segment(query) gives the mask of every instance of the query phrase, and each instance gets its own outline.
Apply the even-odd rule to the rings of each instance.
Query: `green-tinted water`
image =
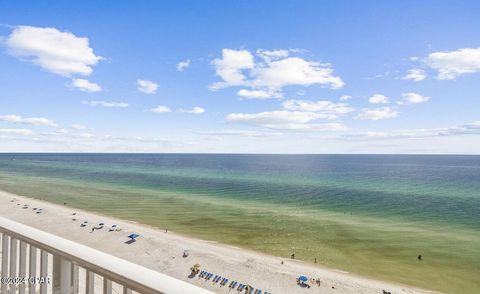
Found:
[[[72,206],[133,220],[205,239],[214,240],[285,257],[294,252],[297,258],[312,262],[315,257],[324,265],[369,276],[452,293],[477,293],[480,285],[480,157],[423,156],[313,156],[179,155],[18,155],[0,154],[0,189],[57,203],[67,202]],[[417,254],[423,254],[424,261],[417,261]]]

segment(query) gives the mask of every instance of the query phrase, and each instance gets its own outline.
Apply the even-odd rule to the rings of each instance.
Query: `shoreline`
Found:
[[[0,214],[5,217],[91,247],[144,266],[217,293],[236,293],[227,286],[221,286],[197,277],[188,278],[192,264],[198,263],[202,265],[201,269],[254,287],[273,293],[380,293],[384,290],[394,293],[440,293],[435,291],[426,290],[400,284],[371,279],[337,269],[314,265],[298,260],[285,259],[213,241],[197,239],[170,231],[167,233],[159,228],[128,220],[116,218],[67,206],[63,206],[32,198],[22,196],[0,190]],[[321,279],[321,286],[313,285],[309,289],[299,287],[296,283],[296,278],[301,275]],[[124,243],[127,239],[127,235],[133,232],[140,234],[138,241],[128,245]],[[105,222],[107,226],[90,234],[91,227],[99,222]],[[123,230],[111,232],[107,229],[114,223]],[[43,208],[43,213],[38,214],[33,211],[33,207]],[[185,259],[181,256],[186,249],[190,253]],[[79,225],[85,220],[90,221],[84,228]],[[28,209],[22,209],[24,204],[30,204]],[[16,197],[15,203],[10,201]]]

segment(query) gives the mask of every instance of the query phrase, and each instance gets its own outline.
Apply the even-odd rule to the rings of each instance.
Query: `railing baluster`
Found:
[[[112,294],[112,281],[108,279],[108,278],[104,276],[103,279],[103,294]]]
[[[132,290],[127,287],[125,284],[123,287],[123,294],[132,294]]]
[[[37,248],[34,246],[30,245],[30,249],[29,266],[29,277],[36,277],[37,269]],[[36,290],[36,283],[29,283],[29,294],[35,294]]]
[[[26,278],[26,257],[27,245],[24,241],[20,241],[19,252],[19,277],[20,277],[24,279]],[[25,294],[26,286],[25,282],[23,280],[22,282],[19,286],[19,294]]]
[[[60,261],[60,293],[63,294],[71,294],[72,286],[71,276],[72,274],[72,266],[71,262],[66,259],[62,258],[59,257]]]
[[[60,294],[61,287],[60,289],[61,280],[60,282],[61,276],[61,260],[59,256],[52,254],[52,294]]]
[[[1,273],[1,277],[4,278],[8,277],[8,271],[9,251],[9,246],[10,242],[9,241],[10,237],[4,233],[2,233],[2,262]],[[7,294],[8,287],[8,283],[1,283],[1,294]]]
[[[94,273],[87,269],[86,272],[86,294],[94,294]]]
[[[11,242],[10,247],[11,245],[10,251],[11,249],[10,256],[10,278],[14,278],[18,277],[17,272],[17,248],[18,240],[15,238],[11,238]],[[10,293],[15,293],[16,291],[17,286],[15,283],[11,283],[10,286]]]
[[[79,269],[78,265],[74,264],[72,266],[72,276],[73,292],[74,294],[78,294],[79,292]]]
[[[46,251],[42,250],[41,250],[40,269],[40,276],[44,278],[46,278],[48,275],[48,254]],[[47,283],[41,283],[40,286],[40,294],[47,294]]]

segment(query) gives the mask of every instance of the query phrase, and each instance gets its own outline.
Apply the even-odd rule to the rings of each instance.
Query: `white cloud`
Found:
[[[389,103],[388,97],[385,96],[381,94],[375,94],[368,99],[369,103],[376,104],[385,104]]]
[[[242,70],[247,69],[252,69],[254,66],[254,57],[248,50],[242,50],[222,49],[222,58],[213,59],[212,64],[216,68],[216,73],[224,82],[218,82],[213,84],[210,88],[213,90],[217,90],[228,86],[245,85],[246,83],[246,78],[242,71]]]
[[[454,79],[462,74],[480,72],[480,48],[464,48],[454,51],[436,52],[429,54],[425,60],[425,63],[432,68],[438,71],[437,79],[442,80],[449,80]]]
[[[352,99],[352,96],[348,95],[343,95],[338,98],[342,101],[346,101]]]
[[[234,113],[227,115],[226,120],[230,122],[234,122],[254,125],[271,129],[284,130],[315,131],[333,131],[344,130],[347,128],[339,123],[317,124],[311,124],[311,122],[324,117],[322,114],[312,112],[290,111],[285,111],[274,111],[249,114],[241,113]]]
[[[402,93],[401,96],[402,96],[404,101],[398,103],[403,104],[415,104],[425,102],[429,100],[431,98],[429,97],[423,96],[419,94],[411,92],[407,92],[409,93]]]
[[[0,134],[3,135],[15,135],[26,136],[30,136],[34,134],[34,132],[28,129],[0,129]]]
[[[61,134],[68,134],[69,133],[68,130],[64,129],[60,129],[56,131],[56,133]]]
[[[275,132],[263,132],[247,130],[222,130],[220,131],[207,131],[201,132],[199,133],[204,135],[221,136],[236,136],[255,137],[266,137],[277,136],[281,135],[281,133]]]
[[[74,87],[82,91],[87,92],[98,92],[102,91],[102,90],[101,86],[95,83],[93,83],[85,79],[72,79],[70,86]]]
[[[275,92],[276,91],[262,90],[254,90],[242,89],[237,92],[238,96],[249,99],[261,99],[259,100],[274,98],[274,99],[282,97],[281,93]]]
[[[279,111],[263,112],[254,114],[234,113],[227,115],[227,121],[243,122],[264,125],[274,124],[295,123],[305,123],[321,118],[321,115],[313,112],[289,111],[283,111]]]
[[[180,112],[186,113],[197,114],[201,114],[205,112],[206,111],[202,108],[197,106],[192,109],[188,110],[186,110],[180,109]]]
[[[268,50],[258,49],[256,53],[258,53],[256,54],[267,62],[269,62],[273,60],[276,60],[288,57],[290,53],[289,50],[282,49],[280,50]]]
[[[285,110],[295,111],[312,112],[321,115],[319,118],[336,119],[340,115],[348,113],[354,111],[354,108],[350,107],[347,103],[336,103],[329,101],[319,100],[321,101],[296,100],[287,100],[282,105]]]
[[[75,129],[76,130],[83,130],[87,129],[87,126],[80,124],[74,124],[70,126],[72,127],[71,128]]]
[[[301,89],[302,90],[298,90],[296,94],[300,96],[302,96],[306,95],[306,91]]]
[[[151,109],[152,112],[159,113],[166,113],[171,112],[171,109],[169,107],[161,105],[160,105],[156,107]]]
[[[49,72],[65,76],[70,76],[75,74],[89,76],[92,72],[92,66],[95,65],[103,58],[94,54],[93,49],[90,47],[88,38],[82,37],[78,37],[69,32],[64,32],[60,31],[55,28],[47,28],[27,26],[17,26],[7,38],[5,42],[11,55],[27,61],[39,66]]]
[[[387,132],[371,132],[355,133],[346,135],[344,136],[350,139],[383,139],[406,138],[413,139],[420,138],[437,137],[441,137],[463,135],[480,135],[480,121],[474,121],[474,122],[458,126],[439,128],[411,129],[395,130],[391,130]]]
[[[215,90],[232,86],[240,86],[249,87],[252,89],[239,92],[246,94],[250,91],[262,96],[266,96],[265,93],[280,93],[283,87],[290,86],[303,86],[318,85],[333,89],[337,89],[344,86],[344,82],[338,77],[333,75],[333,69],[329,64],[309,61],[299,57],[289,56],[294,50],[277,50],[269,51],[261,49],[257,50],[257,63],[251,52],[247,50],[222,49],[222,58],[217,58],[212,62],[217,75],[223,80],[210,85],[210,89]]]
[[[10,123],[23,124],[41,126],[57,127],[57,124],[50,120],[46,118],[42,117],[28,117],[24,118],[20,116],[11,114],[13,115],[0,115],[0,121],[8,122]]]
[[[389,107],[382,107],[373,109],[368,109],[366,108],[362,109],[361,113],[357,115],[356,119],[367,120],[375,120],[373,121],[380,120],[389,118],[393,118],[398,116],[398,112],[393,110]]]
[[[96,136],[90,133],[83,133],[79,135],[79,137],[87,139],[90,139],[95,137]]]
[[[120,108],[124,108],[129,106],[129,104],[124,102],[118,102],[100,101],[82,101],[82,104],[84,104],[92,106],[99,106],[113,108],[115,107]]]
[[[137,82],[137,89],[141,92],[145,93],[146,94],[152,94],[156,93],[158,88],[158,84],[148,80],[144,80],[138,79]]]
[[[338,89],[343,87],[344,83],[339,77],[333,76],[333,69],[327,64],[323,64],[316,62],[308,61],[298,57],[288,57],[288,58],[272,61],[265,66],[259,65],[253,69],[251,75],[253,79],[252,81],[252,85],[258,87],[266,87],[272,89],[281,89],[282,87],[294,85],[307,86],[317,84],[323,87],[327,87],[333,89]]]
[[[190,61],[188,58],[187,60],[179,62],[176,67],[177,71],[183,71],[189,67],[190,65]]]
[[[418,82],[423,80],[426,78],[426,74],[424,70],[420,69],[411,69],[409,70],[408,70],[406,75],[401,79],[406,80],[411,80],[415,82]]]

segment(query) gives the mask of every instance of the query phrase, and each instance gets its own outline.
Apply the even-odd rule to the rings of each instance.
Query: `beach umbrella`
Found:
[[[135,240],[138,236],[139,238],[139,235],[134,233],[131,234],[127,237],[133,240]]]
[[[307,277],[302,275],[303,276],[299,276],[298,279],[299,281],[306,282],[308,281],[308,278]]]

